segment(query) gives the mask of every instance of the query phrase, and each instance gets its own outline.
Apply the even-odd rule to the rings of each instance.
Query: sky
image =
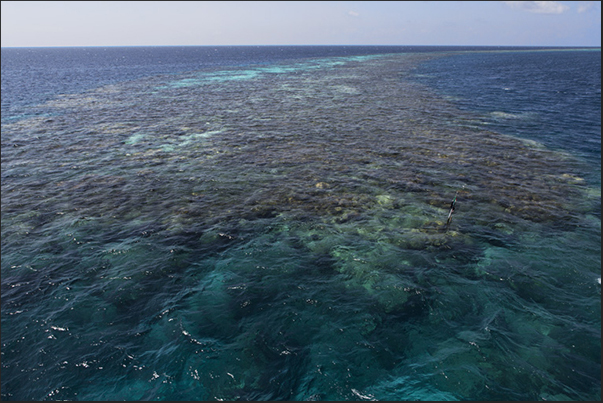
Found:
[[[157,1],[76,2],[48,1],[39,2],[1,1],[1,47],[87,46],[200,46],[249,45],[430,45],[455,46],[601,46],[601,1],[596,1],[372,1],[300,1],[296,2],[228,1]]]

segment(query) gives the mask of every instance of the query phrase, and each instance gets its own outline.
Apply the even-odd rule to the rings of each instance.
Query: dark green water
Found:
[[[600,186],[583,179],[589,163],[579,156],[490,130],[472,115],[413,79],[416,66],[437,55],[404,54],[303,60],[295,63],[242,67],[145,78],[60,97],[42,106],[46,114],[2,125],[2,399],[152,400],[551,400],[555,399],[600,400]],[[449,228],[445,226],[449,205],[456,193],[457,207]]]

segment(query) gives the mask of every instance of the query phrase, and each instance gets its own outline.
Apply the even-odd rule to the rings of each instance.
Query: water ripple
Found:
[[[318,60],[274,67],[246,67],[147,78],[58,98],[43,105],[52,115],[7,122],[2,129],[2,302],[3,397],[31,399],[230,399],[274,400],[489,399],[593,398],[600,368],[592,359],[600,348],[600,289],[592,282],[601,262],[592,256],[600,244],[600,224],[591,220],[600,198],[590,196],[586,181],[576,174],[574,157],[491,131],[424,86],[405,79],[415,66],[433,55],[391,56]],[[457,194],[458,205],[449,228],[445,225],[451,199]]]

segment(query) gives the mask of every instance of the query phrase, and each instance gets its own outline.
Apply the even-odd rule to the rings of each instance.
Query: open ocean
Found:
[[[601,49],[346,47],[265,47],[2,48],[1,227],[1,398],[5,400],[601,400]],[[454,196],[458,200],[450,225],[445,225]]]

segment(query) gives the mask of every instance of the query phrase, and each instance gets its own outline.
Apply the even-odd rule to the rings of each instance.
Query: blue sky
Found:
[[[322,1],[298,2],[177,2],[126,1],[108,2],[41,2],[1,1],[1,47],[18,46],[149,46],[194,45],[451,45],[536,46],[601,46],[601,2],[529,1],[421,1],[383,2],[379,1],[339,2]]]

